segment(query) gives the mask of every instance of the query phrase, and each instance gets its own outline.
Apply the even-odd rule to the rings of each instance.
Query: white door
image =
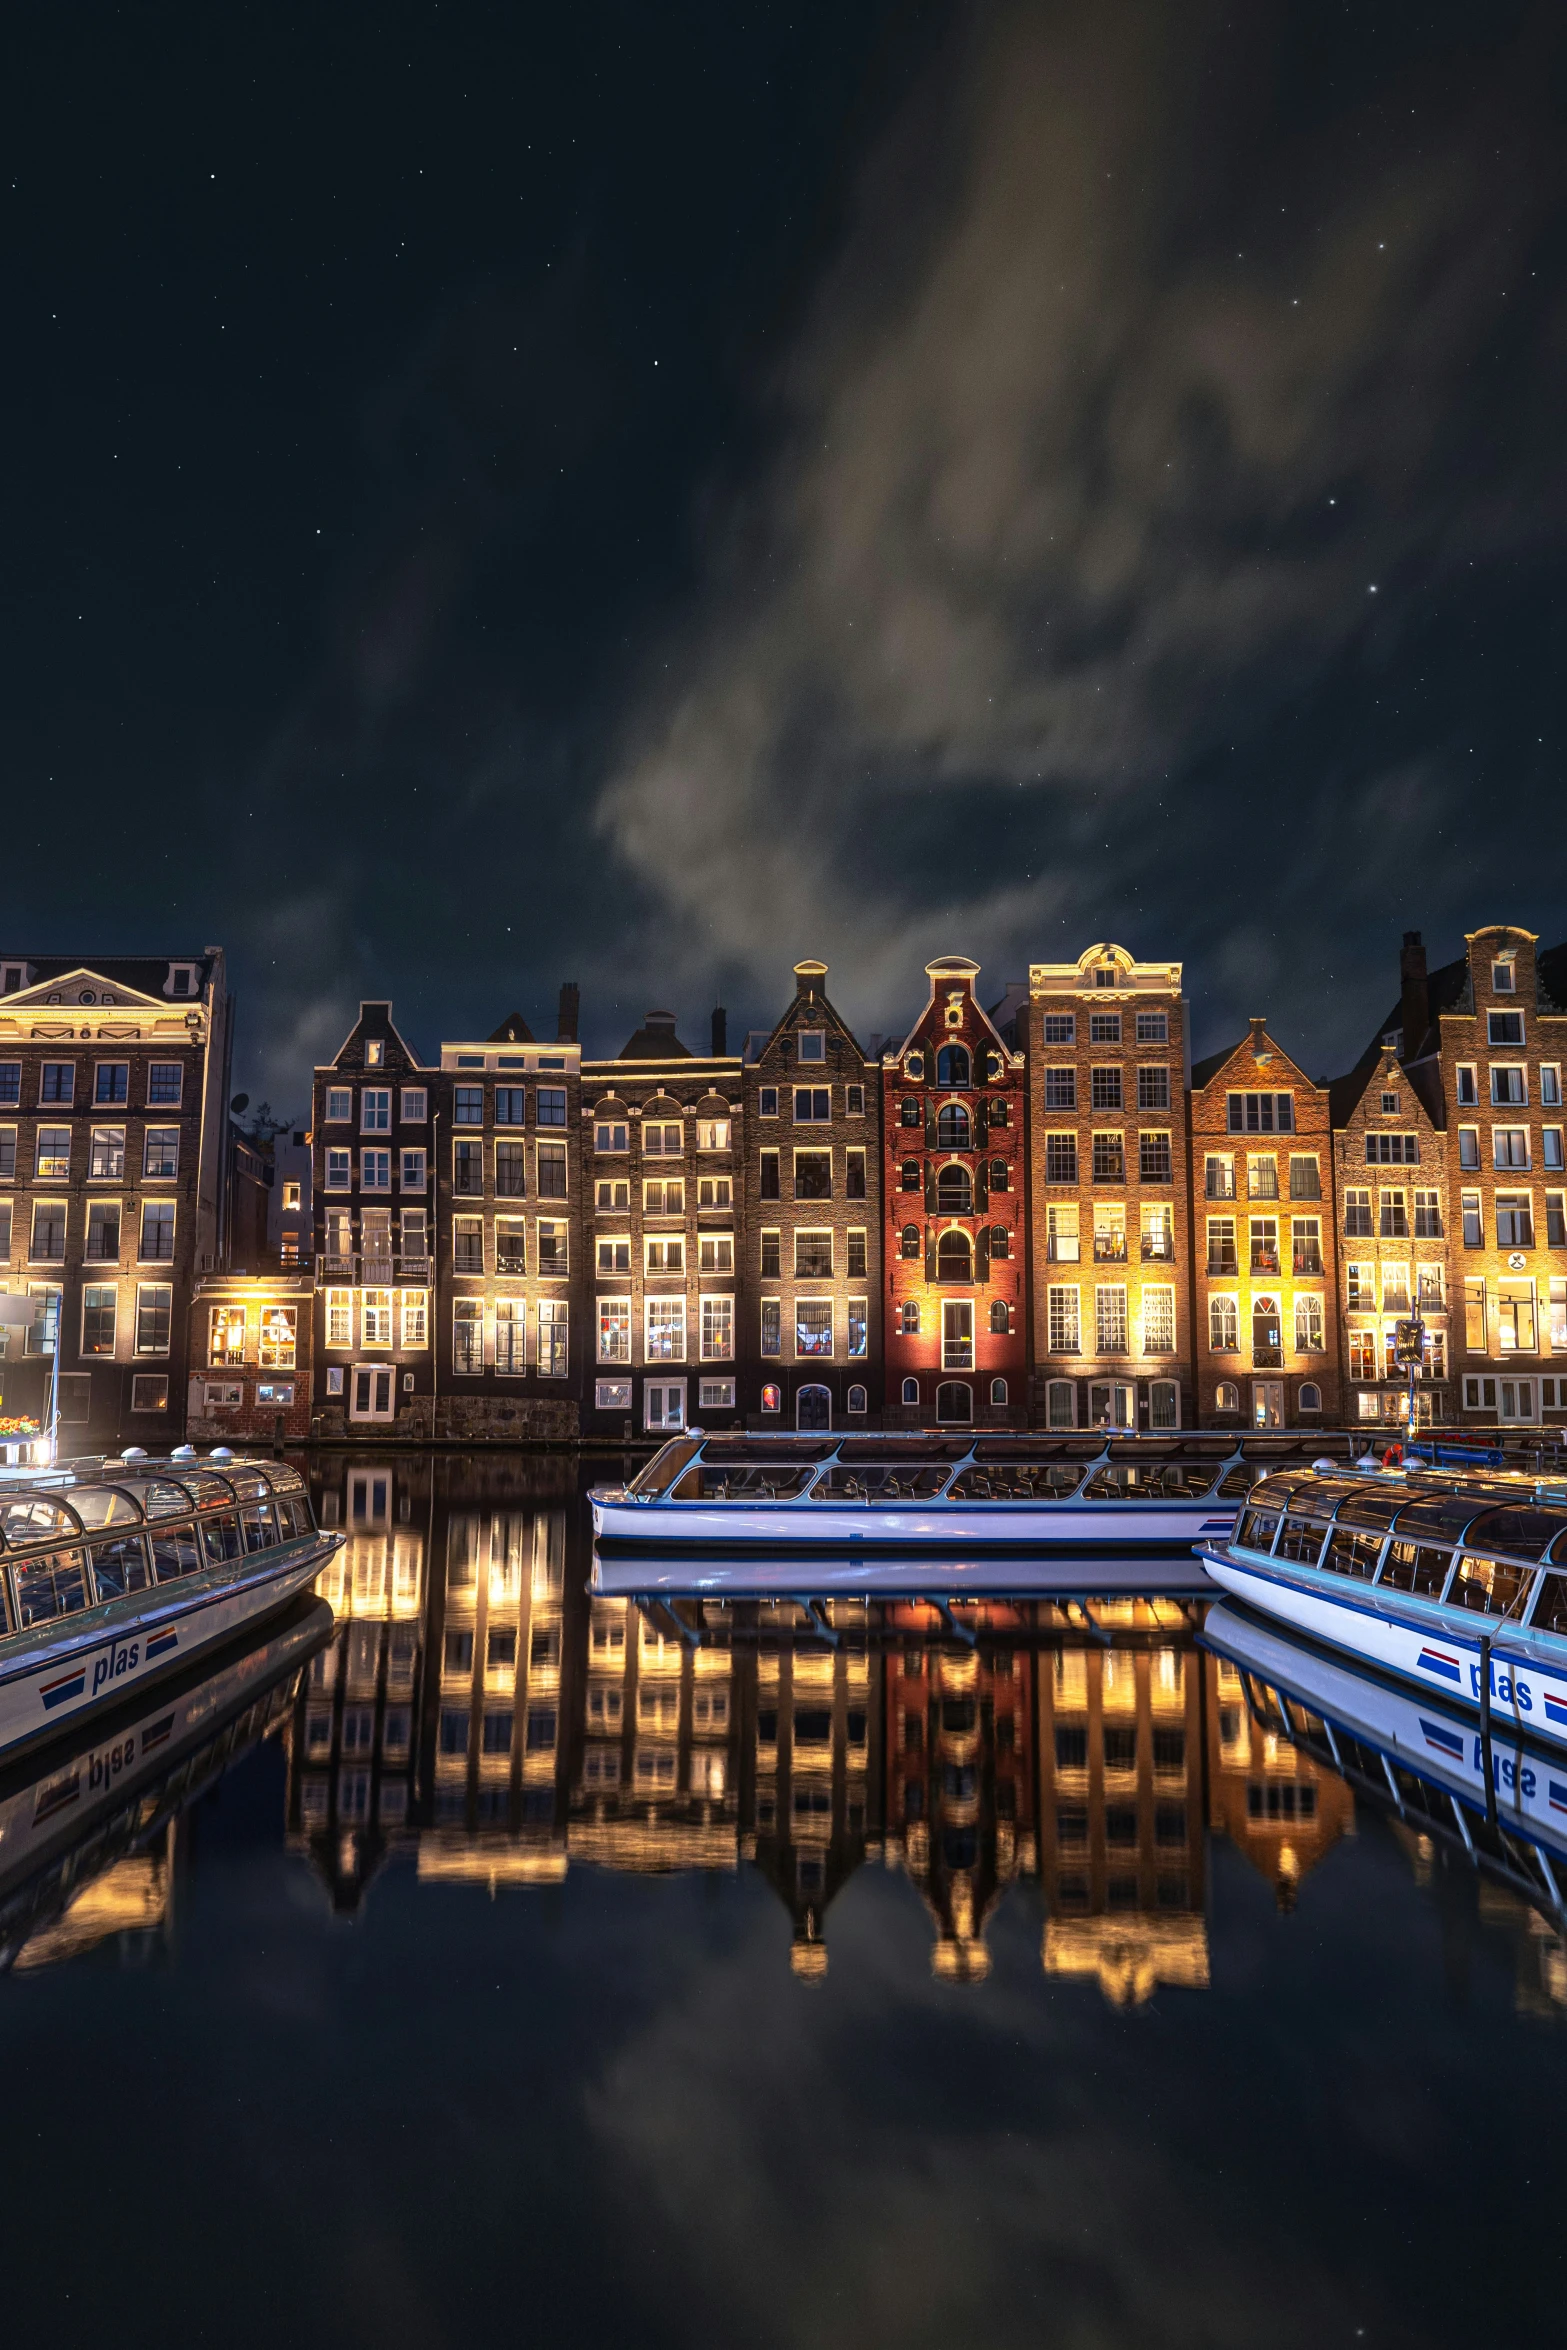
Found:
[[[1129,1382],[1091,1383],[1089,1390],[1089,1421],[1092,1426],[1132,1429],[1136,1426],[1134,1390]]]
[[[644,1426],[649,1431],[680,1431],[686,1424],[686,1380],[648,1381],[644,1383]]]
[[[1252,1384],[1253,1424],[1260,1428],[1278,1428],[1284,1426],[1284,1390],[1282,1381],[1254,1380]]]
[[[1498,1382],[1499,1394],[1498,1419],[1504,1423],[1533,1423],[1539,1417],[1536,1403],[1537,1383],[1534,1379],[1501,1377]]]
[[[382,1365],[362,1365],[352,1368],[350,1385],[350,1419],[357,1421],[391,1421],[394,1417],[394,1375],[391,1367]]]

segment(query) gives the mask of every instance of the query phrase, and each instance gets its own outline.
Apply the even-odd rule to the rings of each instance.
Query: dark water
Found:
[[[1540,1910],[1283,1736],[1176,1604],[1133,1604],[1089,1624],[1049,1608],[994,1610],[961,1639],[926,1610],[835,1610],[835,1647],[783,1610],[739,1610],[692,1645],[623,1602],[589,1603],[585,1520],[575,1463],[361,1459],[316,1470],[317,1506],[351,1535],[329,1590],[337,1625],[303,1615],[189,1701],[191,1739],[29,1876],[14,1856],[44,1798],[13,1785],[0,1844],[4,2307],[9,2337],[78,2343],[1060,2345],[1066,2350],[1500,2343],[1526,2325],[1561,2340],[1567,1952]]]

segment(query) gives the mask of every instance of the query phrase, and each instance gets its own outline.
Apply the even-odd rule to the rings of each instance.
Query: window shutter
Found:
[[[988,1165],[982,1158],[976,1167],[975,1188],[975,1211],[982,1213],[988,1208],[989,1198]]]
[[[936,1175],[934,1164],[927,1161],[924,1172],[925,1209],[929,1215],[936,1212]]]
[[[925,1254],[925,1278],[928,1284],[936,1281],[936,1245],[933,1231],[927,1227]]]
[[[989,1227],[982,1225],[976,1235],[975,1248],[975,1277],[977,1282],[982,1283],[987,1280],[989,1272],[989,1246],[990,1234]]]
[[[924,1117],[926,1149],[933,1149],[937,1148],[937,1116],[934,1098],[926,1098]]]

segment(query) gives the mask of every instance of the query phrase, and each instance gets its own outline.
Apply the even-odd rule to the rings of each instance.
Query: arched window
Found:
[[[992,1192],[1007,1192],[1010,1187],[1010,1165],[1005,1159],[997,1158],[990,1161],[989,1170],[989,1185]]]
[[[902,1382],[901,1400],[904,1407],[917,1407],[920,1400],[919,1382],[917,1378],[909,1377]]]
[[[942,1382],[937,1389],[937,1422],[956,1423],[971,1423],[973,1414],[971,1388],[966,1382]]]
[[[1010,1106],[1008,1098],[1004,1095],[991,1098],[988,1105],[988,1123],[993,1128],[1007,1127],[1010,1122]]]
[[[846,1406],[847,1412],[852,1415],[863,1415],[867,1409],[867,1389],[862,1385],[856,1384],[850,1386],[847,1391]]]
[[[920,1330],[920,1307],[917,1300],[911,1299],[904,1301],[901,1310],[901,1333],[905,1336],[917,1336]]]
[[[921,1254],[920,1236],[919,1227],[912,1222],[902,1228],[900,1238],[901,1256],[907,1260],[918,1260]]]
[[[973,1276],[971,1247],[968,1235],[960,1231],[946,1231],[940,1236],[937,1249],[937,1277],[939,1281],[970,1282]]]
[[[1226,1413],[1238,1413],[1240,1409],[1240,1399],[1239,1388],[1234,1382],[1219,1382],[1216,1389],[1215,1404],[1217,1410]]]
[[[992,1261],[1005,1261],[1010,1255],[1010,1232],[1008,1227],[997,1225],[991,1228],[989,1251]]]
[[[998,1299],[992,1302],[989,1313],[989,1326],[992,1334],[1005,1336],[1010,1334],[1010,1309],[1004,1300]]]
[[[1047,1425],[1052,1428],[1071,1428],[1075,1426],[1075,1383],[1069,1380],[1051,1380],[1047,1387],[1046,1410]]]
[[[967,1089],[971,1082],[971,1064],[968,1048],[956,1043],[942,1046],[937,1057],[937,1084],[943,1088]]]
[[[972,1185],[968,1170],[960,1165],[945,1165],[939,1171],[937,1181],[937,1204],[939,1212],[945,1215],[966,1215],[972,1212]]]
[[[921,1188],[921,1173],[920,1164],[917,1159],[909,1158],[901,1162],[900,1177],[901,1189],[908,1193],[918,1193]]]
[[[1170,1430],[1179,1426],[1179,1389],[1176,1382],[1169,1380],[1153,1380],[1150,1385],[1150,1402],[1149,1425],[1152,1430]]]
[[[1252,1300],[1252,1343],[1254,1364],[1263,1367],[1275,1366],[1282,1361],[1282,1321],[1278,1298],[1260,1294]]]
[[[831,1427],[831,1393],[827,1387],[809,1383],[798,1390],[796,1408],[796,1425],[799,1430],[823,1430]]]
[[[1319,1412],[1322,1407],[1321,1389],[1315,1382],[1307,1381],[1302,1383],[1298,1391],[1298,1408],[1302,1411]]]
[[[916,1098],[906,1096],[902,1099],[900,1115],[902,1126],[906,1128],[917,1128],[921,1122],[920,1104]]]
[[[948,1103],[941,1108],[938,1118],[938,1147],[950,1150],[968,1150],[971,1146],[972,1133],[969,1110],[962,1103]]]
[[[1004,1408],[1008,1401],[1008,1387],[1005,1379],[998,1378],[991,1381],[990,1389],[990,1403],[993,1408]]]

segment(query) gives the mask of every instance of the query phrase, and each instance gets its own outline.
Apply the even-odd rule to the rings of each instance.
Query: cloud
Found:
[[[666,642],[597,806],[597,827],[643,891],[674,976],[733,966],[769,994],[800,952],[828,955],[840,1001],[886,1019],[911,998],[928,954],[958,947],[993,960],[1088,943],[1099,905],[1149,903],[1138,945],[1159,955],[1173,930],[1223,957],[1227,929],[1250,921],[1202,861],[1204,837],[1227,860],[1229,827],[1279,823],[1279,774],[1265,764],[1269,730],[1395,664],[1432,603],[1486,564],[1544,548],[1562,521],[1562,457],[1533,385],[1551,317],[1530,310],[1529,243],[1560,188],[1531,97],[1527,36],[1454,104],[1417,75],[1324,122],[1283,112],[1290,58],[1265,16],[1238,37],[1215,10],[1012,8],[975,17],[865,171],[840,250],[770,391],[777,441],[766,476],[714,525],[706,595]],[[1359,754],[1334,745],[1348,818],[1413,815],[1407,754],[1364,812]],[[1346,836],[1316,831],[1314,803],[1299,818],[1315,887],[1343,856]],[[1240,936],[1229,960],[1255,974],[1257,939]],[[1335,796],[1330,760],[1311,796]]]

